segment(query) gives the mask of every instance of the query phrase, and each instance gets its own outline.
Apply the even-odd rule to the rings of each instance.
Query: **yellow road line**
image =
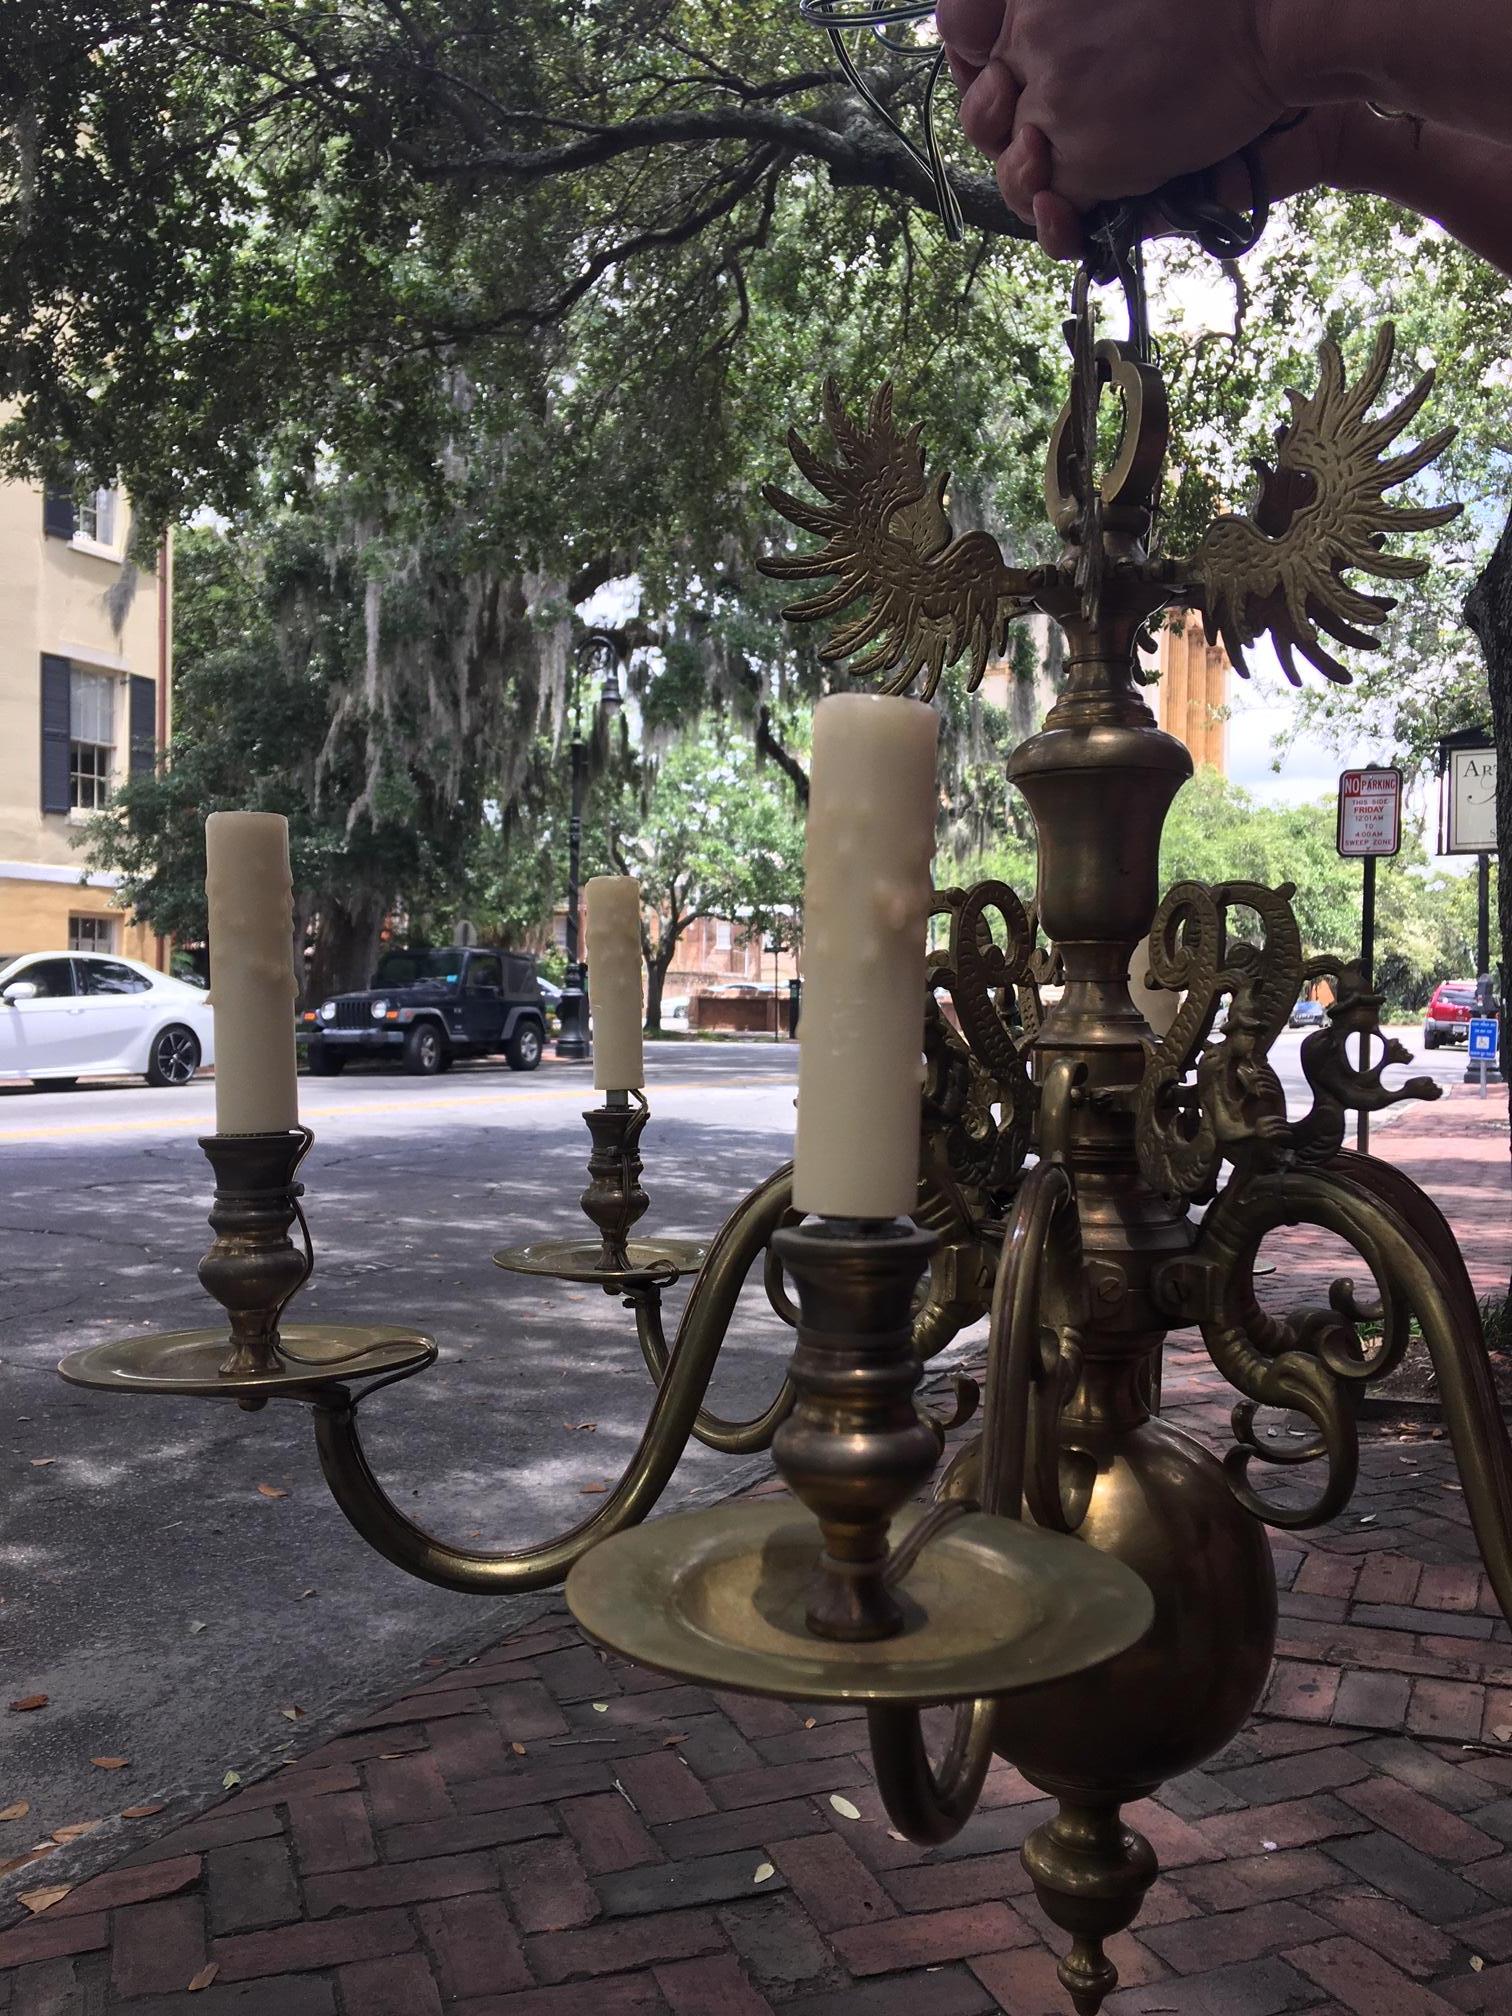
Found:
[[[480,1096],[459,1094],[301,1107],[301,1116],[308,1124],[321,1119],[360,1119],[372,1115],[444,1110],[486,1111],[495,1102],[514,1107],[551,1101],[589,1102],[592,1088],[563,1086],[533,1090],[498,1088]],[[98,1137],[109,1134],[152,1133],[172,1136],[213,1131],[213,1114],[200,1110],[176,1119],[170,1115],[152,1119],[101,1117],[69,1123],[44,1124],[28,1128],[0,1129],[0,1144],[34,1142],[80,1136]],[[654,1113],[656,1098],[711,1090],[796,1089],[793,1081],[757,1077],[656,1084],[651,1089]]]

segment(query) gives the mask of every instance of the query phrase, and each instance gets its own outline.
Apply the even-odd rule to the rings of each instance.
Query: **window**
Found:
[[[470,995],[488,994],[497,995],[502,992],[502,979],[501,962],[496,956],[484,957],[474,956],[467,969],[466,992]]]
[[[79,962],[84,992],[88,995],[121,996],[150,991],[151,983],[146,977],[123,963],[101,958],[90,958]]]
[[[95,914],[76,915],[69,917],[69,947],[70,951],[108,953],[115,949],[115,919]],[[87,991],[102,991],[91,988]]]
[[[20,981],[28,982],[35,986],[39,997],[48,998],[72,996],[75,992],[72,960],[60,958],[36,960],[9,976],[8,984]]]
[[[118,493],[112,486],[86,493],[77,504],[75,538],[113,548],[116,542],[116,530]]]
[[[109,801],[114,749],[115,683],[110,677],[71,668],[69,687],[70,715],[70,809],[91,811],[103,808]]]
[[[727,954],[732,948],[732,926],[729,920],[717,920],[715,926],[715,951]]]
[[[375,988],[400,987],[433,982],[455,987],[460,975],[460,953],[455,949],[442,950],[390,951],[380,961],[372,983]]]

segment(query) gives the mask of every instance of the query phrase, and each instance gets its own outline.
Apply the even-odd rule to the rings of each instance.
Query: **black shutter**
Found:
[[[129,771],[132,776],[142,773],[151,773],[155,766],[156,732],[156,686],[152,679],[132,674],[129,683]]]
[[[45,535],[71,541],[75,534],[77,523],[76,509],[73,497],[69,492],[49,490],[44,493],[44,529]]]
[[[45,813],[66,813],[70,810],[71,668],[69,659],[45,654],[41,658],[41,810]]]

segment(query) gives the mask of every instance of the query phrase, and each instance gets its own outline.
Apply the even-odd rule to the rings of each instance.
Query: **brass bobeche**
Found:
[[[59,1372],[70,1383],[110,1392],[230,1399],[246,1412],[258,1412],[273,1398],[313,1401],[368,1379],[382,1386],[426,1368],[438,1355],[432,1339],[397,1325],[312,1325],[285,1321],[288,1307],[313,1272],[314,1253],[297,1173],[314,1142],[311,1130],[299,1126],[289,1131],[204,1137],[200,1142],[216,1176],[209,1221],[216,1238],[198,1266],[199,1281],[225,1311],[230,1326],[119,1339],[72,1354],[60,1363]],[[288,1236],[297,1221],[303,1250]]]

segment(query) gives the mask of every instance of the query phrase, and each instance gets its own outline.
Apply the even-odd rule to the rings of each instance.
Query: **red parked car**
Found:
[[[1474,980],[1450,980],[1438,984],[1425,1011],[1423,1039],[1425,1049],[1435,1049],[1445,1044],[1468,1041],[1469,1022],[1478,1011],[1479,993]]]

